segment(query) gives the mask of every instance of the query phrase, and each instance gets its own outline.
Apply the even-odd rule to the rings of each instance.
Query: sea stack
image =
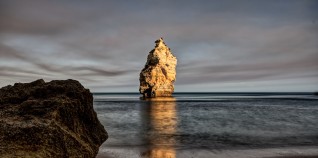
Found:
[[[147,98],[152,97],[150,98],[157,97],[166,97],[171,96],[174,91],[174,83],[176,79],[176,70],[177,60],[165,43],[164,44],[163,37],[155,41],[156,44],[154,49],[149,52],[145,66],[142,70],[140,74],[140,86],[139,90],[142,95]]]

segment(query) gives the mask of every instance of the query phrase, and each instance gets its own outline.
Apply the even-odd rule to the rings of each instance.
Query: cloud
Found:
[[[41,77],[48,80],[70,78],[79,79],[88,87],[100,91],[112,91],[119,87],[124,91],[135,91],[138,84],[139,71],[143,68],[149,51],[154,47],[154,41],[158,38],[163,36],[166,42],[178,59],[178,67],[176,87],[188,87],[182,90],[189,91],[201,83],[208,85],[225,85],[216,90],[226,89],[225,83],[231,82],[236,83],[247,81],[257,84],[266,82],[273,91],[280,88],[276,84],[283,79],[295,79],[290,81],[291,90],[297,91],[301,85],[309,91],[318,88],[317,66],[318,51],[318,25],[317,1],[313,0],[301,1],[296,0],[266,1],[177,1],[144,1],[140,2],[114,1],[43,1],[33,0],[26,2],[11,0],[0,1],[0,72],[2,81],[0,87],[10,83],[9,77],[14,77],[14,81],[28,81]],[[237,87],[244,91],[244,87],[237,83]],[[305,82],[313,84],[310,90]]]

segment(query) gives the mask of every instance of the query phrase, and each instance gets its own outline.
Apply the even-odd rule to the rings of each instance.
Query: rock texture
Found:
[[[176,68],[177,60],[175,56],[171,53],[170,48],[167,47],[162,38],[161,38],[154,42],[157,44],[153,50],[149,52],[145,66],[142,70],[140,74],[140,86],[139,90],[141,94],[145,97],[154,97],[171,96],[174,90],[174,83],[176,79]]]
[[[0,89],[0,158],[11,157],[28,157],[32,158],[43,157],[56,157],[60,158],[67,157],[96,157],[99,147],[108,137],[107,133],[99,121],[93,107],[93,97],[89,90],[84,88],[78,81],[73,80],[53,81],[46,83],[42,79],[29,83],[17,83],[12,86],[7,86]]]

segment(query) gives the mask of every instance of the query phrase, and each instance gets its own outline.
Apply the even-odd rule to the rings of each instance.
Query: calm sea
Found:
[[[145,149],[141,156],[155,154],[162,154],[167,156],[157,156],[160,157],[175,157],[177,150],[192,149],[234,149],[279,147],[302,146],[318,146],[318,97],[310,93],[176,93],[172,98],[160,98],[149,100],[145,100],[139,99],[140,95],[136,93],[94,93],[94,107],[99,119],[109,134],[108,140],[102,145],[101,149],[119,147],[119,148],[132,147],[139,147]]]

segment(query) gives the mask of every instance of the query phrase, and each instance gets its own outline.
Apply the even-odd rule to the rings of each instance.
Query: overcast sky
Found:
[[[67,1],[33,1],[0,0],[0,87],[17,82],[28,82],[41,78],[47,81],[58,79],[74,79],[79,81],[93,92],[138,92],[140,71],[144,66],[148,54],[155,46],[154,41],[162,36],[178,60],[177,71],[177,80],[175,84],[175,92],[188,92],[192,91],[207,92],[296,91],[318,91],[318,0],[267,0],[239,1],[187,0],[173,1],[157,0],[127,1],[113,0],[89,1],[85,0]]]

